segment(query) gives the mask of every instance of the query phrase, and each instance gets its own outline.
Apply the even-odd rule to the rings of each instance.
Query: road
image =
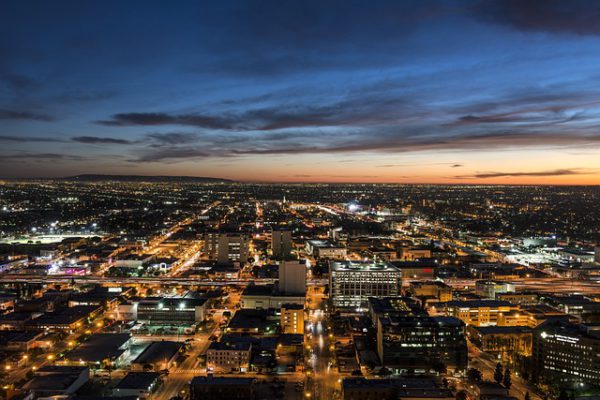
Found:
[[[469,343],[469,357],[471,358],[469,362],[470,367],[478,368],[482,373],[484,380],[494,381],[494,373],[498,360],[491,355],[487,353],[479,351],[475,346]],[[521,378],[514,373],[511,376],[512,385],[510,391],[510,395],[522,400],[527,392],[529,392],[532,400],[542,400],[537,394],[536,395],[533,387],[529,385]]]

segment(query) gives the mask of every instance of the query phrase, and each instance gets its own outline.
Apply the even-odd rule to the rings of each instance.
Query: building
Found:
[[[585,325],[568,323],[560,321],[549,321],[535,328],[533,339],[533,377],[540,381],[574,384],[582,383],[596,386],[600,386],[600,333]]]
[[[530,356],[532,352],[533,329],[527,326],[490,326],[482,327],[468,326],[468,333],[471,341],[484,351],[490,353],[510,357],[517,355]]]
[[[318,240],[307,240],[305,247],[307,254],[315,258],[320,259],[343,260],[347,258],[347,250],[344,246],[340,245],[333,241],[329,240]]]
[[[90,371],[88,367],[82,366],[45,366],[35,371],[31,379],[22,386],[23,391],[32,395],[32,398],[39,398],[55,396],[60,397],[67,397],[73,394],[89,381],[90,377]]]
[[[410,279],[419,279],[432,280],[436,278],[437,270],[439,266],[438,264],[432,261],[392,261],[391,263],[402,271],[403,277]]]
[[[131,364],[131,370],[146,370],[150,369],[156,371],[165,370],[175,365],[178,357],[183,348],[183,344],[180,342],[168,341],[152,341],[136,358]]]
[[[157,372],[129,372],[124,377],[113,389],[112,393],[114,397],[123,397],[134,396],[139,399],[147,399],[156,389],[160,383],[160,374]]]
[[[585,296],[581,295],[553,295],[549,296],[547,295],[540,298],[543,303],[555,308],[567,314],[573,315],[580,319],[580,321],[587,321],[588,319],[597,320],[600,318],[600,302],[596,302]]]
[[[290,230],[281,228],[274,228],[271,233],[271,244],[272,254],[274,258],[281,259],[285,259],[291,255],[292,245],[292,233]]]
[[[510,292],[505,293],[496,293],[496,300],[507,301],[513,304],[520,305],[533,305],[538,304],[538,296],[536,293],[518,292],[520,293]]]
[[[285,334],[304,334],[304,308],[302,305],[294,304],[286,304],[281,307],[281,319],[280,324],[281,328],[281,332]]]
[[[446,308],[448,315],[455,317],[460,319],[468,325],[481,326],[486,326],[505,325],[503,317],[519,310],[519,307],[505,301],[491,300],[469,300],[463,301],[455,300],[446,303]]]
[[[252,378],[224,377],[202,376],[198,376],[193,378],[190,384],[190,400],[203,400],[207,399],[218,400],[255,400],[255,390],[254,385],[256,381]]]
[[[264,335],[276,335],[279,323],[279,319],[272,310],[250,309],[241,309],[236,311],[232,318],[230,319],[225,331],[228,334],[242,336],[244,335],[249,336],[255,335],[259,336]]]
[[[408,316],[419,315],[427,315],[426,311],[421,307],[421,303],[411,297],[397,296],[398,297],[368,298],[368,304],[369,312],[371,319],[375,324],[379,315],[387,315],[391,314]]]
[[[402,275],[400,269],[387,262],[365,262],[343,261],[333,261],[330,267],[329,284],[333,306],[336,308],[354,309],[367,307],[369,297],[380,297],[399,296],[401,287],[401,279]]]
[[[274,285],[248,285],[241,294],[241,307],[244,309],[280,309],[285,304],[291,304],[304,305],[306,300],[306,299],[304,294],[286,294],[276,291]]]
[[[415,282],[410,282],[409,290],[412,295],[413,296],[418,298],[433,299],[439,302],[447,302],[452,300],[452,288],[444,283],[440,281],[417,281]]]
[[[304,262],[298,261],[282,261],[279,267],[279,273],[278,292],[284,294],[306,295],[306,266]]]
[[[208,299],[204,298],[184,297],[159,297],[137,298],[130,301],[117,307],[117,320],[138,321],[153,325],[170,325],[175,326],[182,325],[189,326],[200,322],[204,320],[206,316],[206,310]]]
[[[249,247],[249,239],[247,235],[242,233],[233,233],[207,232],[204,237],[204,250],[208,255],[211,260],[217,260],[218,263],[225,263],[236,262],[245,263],[248,261]]]
[[[508,282],[498,281],[484,280],[480,280],[476,282],[475,290],[477,295],[483,298],[492,299],[496,299],[498,294],[505,293],[515,293],[515,288],[514,284]]]
[[[115,365],[122,365],[129,354],[129,348],[131,337],[129,333],[97,333],[89,337],[89,339],[67,353],[58,363],[66,365],[87,365],[94,369],[103,368],[108,364]]]
[[[218,373],[245,372],[249,371],[252,348],[251,342],[247,341],[228,341],[225,336],[220,342],[211,342],[206,353],[206,363],[207,371]]]
[[[418,400],[454,400],[455,398],[451,391],[443,387],[436,381],[432,379],[420,379],[416,378],[406,379],[401,378],[397,379],[369,379],[362,377],[351,377],[342,379],[342,399],[345,400]]]
[[[450,317],[408,316],[390,314],[386,316],[380,314],[377,319],[377,351],[382,365],[394,370],[399,373],[410,373],[425,374],[435,372],[443,367],[456,371],[464,371],[467,367],[468,354],[465,325],[460,319]]]

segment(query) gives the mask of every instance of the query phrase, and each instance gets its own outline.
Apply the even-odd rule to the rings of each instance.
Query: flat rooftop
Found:
[[[95,362],[107,359],[114,359],[118,357],[125,351],[120,348],[130,339],[130,334],[115,334],[106,333],[102,334],[93,334],[90,338],[68,353],[66,354],[65,358],[72,361]]]
[[[173,358],[180,350],[183,346],[183,344],[179,342],[169,341],[156,341],[147,346],[144,350],[133,362],[137,364],[152,364]]]
[[[390,263],[381,261],[377,262],[346,261],[336,261],[331,264],[331,271],[348,272],[353,272],[351,271],[360,272],[366,271],[379,272],[399,272],[402,270],[395,266]]]
[[[152,388],[153,384],[159,379],[160,375],[158,372],[129,372],[115,387],[115,389],[125,389],[148,390]]]

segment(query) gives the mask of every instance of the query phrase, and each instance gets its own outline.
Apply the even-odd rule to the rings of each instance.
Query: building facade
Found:
[[[382,297],[397,296],[400,294],[402,273],[399,269],[387,262],[363,262],[343,261],[341,262],[332,262],[330,266],[329,283],[332,303],[335,308],[357,309],[359,308],[366,309],[369,297]]]

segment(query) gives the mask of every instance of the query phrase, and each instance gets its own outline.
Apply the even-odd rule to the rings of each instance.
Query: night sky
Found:
[[[5,0],[0,3],[0,177],[54,177],[86,173],[208,176],[254,181],[464,183],[517,183],[600,184],[600,2],[596,1],[305,1],[36,1]]]

